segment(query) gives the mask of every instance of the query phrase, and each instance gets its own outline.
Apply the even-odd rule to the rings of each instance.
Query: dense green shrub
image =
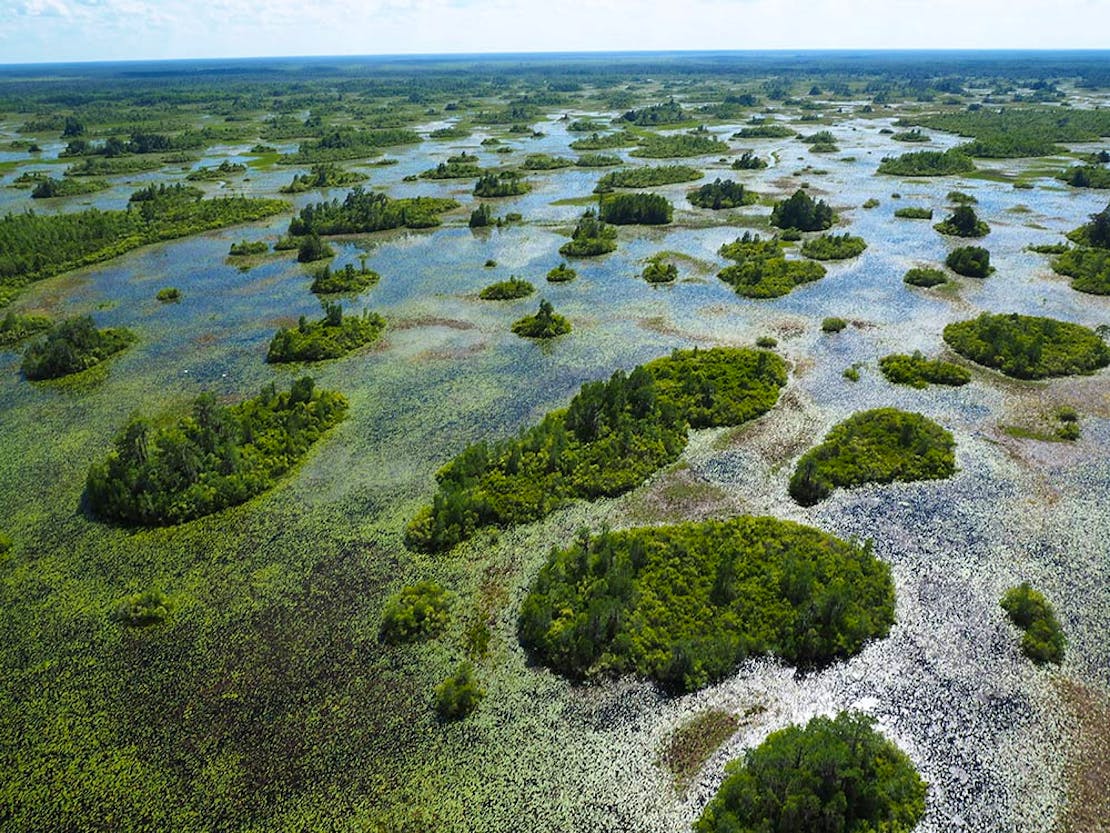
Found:
[[[750,151],[745,151],[739,158],[733,161],[731,167],[736,170],[758,170],[768,167],[768,163],[764,159]]]
[[[979,364],[998,369],[1006,375],[1023,379],[1031,379],[1091,373],[1110,364],[1110,348],[1097,333],[1083,326],[1050,318],[1013,314],[996,314],[982,313],[978,318],[949,324],[944,329],[944,340],[957,352]]]
[[[575,166],[587,168],[610,167],[622,164],[621,158],[615,155],[595,153],[587,153],[580,156],[575,162]]]
[[[848,323],[845,319],[838,317],[827,317],[822,320],[821,326],[821,330],[826,333],[839,333],[847,327]]]
[[[867,247],[866,242],[860,237],[844,233],[839,235],[831,234],[824,234],[805,241],[801,248],[801,252],[804,256],[818,260],[835,260],[848,259],[859,256]]]
[[[689,117],[672,97],[668,102],[660,103],[639,109],[629,110],[620,116],[618,120],[641,126],[656,126],[682,123],[689,120]]]
[[[435,702],[437,714],[442,721],[452,721],[464,719],[474,711],[485,696],[485,692],[478,686],[472,665],[468,662],[463,662],[457,667],[456,671],[435,688]]]
[[[925,388],[929,383],[953,386],[961,386],[971,381],[971,373],[958,365],[938,359],[929,360],[917,350],[912,354],[888,354],[880,359],[880,368],[885,377],[893,383],[909,385],[916,388]]]
[[[482,174],[475,186],[474,195],[487,198],[495,198],[520,195],[527,193],[531,188],[531,184],[515,171],[507,171]]]
[[[1072,278],[1071,288],[1091,294],[1104,295],[1110,294],[1110,249],[1078,247],[1066,251],[1052,260],[1051,265],[1055,272]]]
[[[229,256],[234,257],[240,257],[260,255],[267,253],[269,247],[265,241],[257,241],[253,242],[244,240],[237,243],[233,243],[230,247]]]
[[[1110,248],[1110,203],[1103,211],[1090,215],[1092,221],[1068,233],[1068,238],[1073,242],[1079,245],[1100,248]]]
[[[537,314],[525,316],[513,323],[511,331],[522,337],[530,338],[545,339],[553,338],[570,332],[572,328],[571,324],[565,317],[555,313],[552,305],[546,300],[541,300]]]
[[[182,294],[179,288],[173,287],[166,287],[159,290],[156,294],[156,299],[161,302],[166,303],[171,303],[180,301]]]
[[[90,316],[82,316],[65,320],[49,331],[45,338],[29,345],[24,354],[21,369],[27,379],[38,380],[58,378],[88,369],[129,346],[136,341],[136,335],[124,328],[97,329]]]
[[[897,218],[912,219],[918,219],[931,220],[933,216],[933,210],[929,208],[915,207],[900,208],[895,210],[894,215]]]
[[[788,261],[778,240],[763,240],[757,235],[746,232],[743,236],[732,243],[722,246],[720,253],[723,257],[736,261],[735,265],[729,266],[717,273],[719,278],[734,287],[737,293],[752,298],[770,298],[782,296],[793,290],[796,286],[822,278],[826,273],[825,267],[811,261]]]
[[[340,160],[366,158],[379,154],[381,148],[406,144],[415,144],[421,141],[420,134],[408,129],[394,128],[369,130],[343,127],[330,129],[317,140],[302,143],[296,153],[283,156],[279,159],[280,164],[301,165]]]
[[[908,143],[922,143],[930,141],[930,137],[922,132],[919,128],[914,128],[910,130],[891,134],[891,140]]]
[[[1063,662],[1066,640],[1059,622],[1053,609],[1044,596],[1026,582],[1007,590],[1001,601],[1001,605],[1013,623],[1024,631],[1022,642],[1023,653],[1039,665],[1048,662],[1057,663]]]
[[[991,108],[986,106],[912,116],[912,121],[924,127],[956,133],[976,139],[973,149],[979,155],[1009,157],[1041,156],[1058,152],[1055,142],[1090,142],[1110,133],[1110,116],[1099,108],[1062,110],[1057,106],[1013,107]]]
[[[888,567],[872,555],[869,547],[844,542],[813,528],[775,519],[742,516],[728,521],[708,521],[607,533],[591,538],[584,534],[568,549],[552,551],[522,605],[517,627],[522,645],[547,666],[575,680],[630,672],[653,680],[669,692],[690,692],[725,677],[750,655],[774,654],[801,667],[811,667],[856,654],[867,640],[885,637],[894,619],[894,592]]]
[[[288,233],[298,236],[314,233],[322,235],[356,234],[403,227],[424,228],[439,223],[437,215],[456,208],[460,205],[453,199],[425,197],[391,199],[382,193],[363,190],[362,186],[355,186],[341,202],[337,199],[305,206],[291,222]]]
[[[833,134],[828,130],[825,130],[806,136],[799,137],[799,141],[807,144],[814,145],[822,144],[827,145],[835,145],[837,140]]]
[[[704,176],[700,170],[686,165],[660,165],[658,166],[646,166],[624,169],[605,174],[594,188],[594,193],[607,193],[616,188],[644,188],[697,180]]]
[[[347,171],[332,163],[322,163],[312,166],[308,174],[296,174],[290,183],[280,189],[280,193],[295,194],[319,188],[343,187],[356,184],[367,179],[364,175],[351,171]]]
[[[801,505],[812,505],[826,498],[835,487],[849,487],[866,483],[883,483],[947,478],[955,472],[954,440],[951,434],[924,416],[891,408],[882,408],[858,413],[834,426],[822,443],[805,453],[799,461],[789,485],[790,495]]]
[[[25,315],[9,311],[0,322],[0,349],[9,347],[25,339],[49,329],[53,323],[49,317],[40,315]]]
[[[1074,187],[1100,189],[1110,188],[1110,169],[1102,165],[1080,165],[1071,167],[1059,175],[1059,179]]]
[[[569,282],[577,277],[577,271],[568,266],[565,262],[561,262],[560,264],[549,271],[546,276],[547,281],[555,283]]]
[[[727,153],[730,149],[728,144],[708,135],[677,134],[679,135],[647,135],[638,140],[638,145],[630,154],[635,157],[652,158],[682,158]]]
[[[307,263],[334,257],[335,253],[331,246],[322,240],[318,234],[311,233],[299,241],[297,258],[298,262]]]
[[[365,310],[361,316],[343,316],[342,305],[329,303],[325,307],[325,316],[318,321],[310,322],[302,315],[296,328],[282,328],[277,331],[270,343],[266,358],[267,363],[307,362],[338,358],[377,339],[385,327],[385,320],[380,316]]]
[[[173,605],[170,599],[165,593],[155,590],[149,590],[130,595],[120,600],[113,608],[110,614],[112,620],[131,627],[147,627],[163,623],[169,616],[172,611]]]
[[[698,207],[716,210],[734,208],[756,203],[759,198],[757,194],[746,189],[744,185],[728,180],[717,178],[712,183],[708,183],[695,190],[688,192],[687,197],[690,203]]]
[[[588,137],[576,140],[569,145],[571,149],[582,151],[593,151],[628,147],[636,145],[638,140],[636,135],[626,130],[603,135],[594,132]]]
[[[672,221],[673,205],[662,195],[650,193],[621,193],[603,197],[599,207],[600,220],[616,225],[634,224],[657,225],[668,224]]]
[[[398,593],[386,601],[379,633],[381,641],[390,644],[399,644],[413,642],[434,637],[442,633],[448,622],[451,604],[450,596],[443,587],[432,581],[425,580],[413,585],[403,587]]]
[[[784,229],[792,228],[801,231],[822,231],[831,227],[836,220],[836,216],[829,205],[824,200],[814,201],[803,189],[798,189],[790,198],[776,203],[772,209],[771,220],[772,225]]]
[[[943,234],[951,236],[979,238],[984,236],[990,232],[990,228],[987,223],[979,219],[974,210],[968,205],[959,205],[949,217],[934,226],[937,231]]]
[[[973,195],[956,190],[948,191],[946,198],[949,203],[960,205],[974,205],[978,203],[977,198]]]
[[[732,136],[736,139],[761,138],[789,138],[797,135],[793,130],[783,125],[777,124],[760,124],[743,128]]]
[[[374,285],[380,280],[380,275],[363,264],[358,269],[352,264],[348,263],[342,269],[332,270],[329,264],[314,271],[310,291],[317,294],[356,293]]]
[[[560,254],[570,257],[584,257],[595,256],[611,252],[616,249],[616,239],[617,231],[603,221],[598,219],[596,212],[592,209],[587,209],[577,223],[572,235],[572,239],[559,248]]]
[[[47,177],[36,184],[30,194],[33,199],[53,198],[91,194],[106,190],[110,187],[106,181],[97,179],[82,179],[67,177],[59,180],[51,177]]]
[[[228,160],[223,160],[219,165],[199,168],[190,172],[185,178],[190,181],[216,181],[235,176],[240,176],[246,173],[247,166],[240,163],[234,163]]]
[[[560,169],[570,167],[574,165],[575,161],[571,159],[562,157],[557,157],[541,153],[539,154],[529,154],[525,159],[521,166],[524,170],[539,170],[539,171]]]
[[[834,718],[814,717],[803,727],[794,725],[772,733],[758,746],[726,766],[726,779],[694,825],[695,833],[893,833],[911,833],[924,814],[927,788],[907,756],[874,729],[874,719],[858,713],[842,712]]]
[[[921,287],[931,287],[946,283],[948,282],[948,278],[942,270],[930,267],[916,267],[908,270],[903,277],[904,282],[911,285]]]
[[[535,290],[534,286],[529,282],[512,276],[507,280],[494,283],[480,290],[479,297],[484,300],[506,300],[522,298],[532,294]]]
[[[572,499],[622,494],[638,485],[659,468],[677,458],[686,444],[686,427],[736,426],[769,410],[777,400],[779,388],[787,381],[785,361],[766,351],[720,348],[705,351],[678,351],[625,374],[619,371],[607,381],[586,383],[567,408],[550,413],[540,423],[512,439],[472,445],[437,472],[438,491],[432,505],[421,510],[408,526],[405,542],[416,550],[437,551],[451,548],[484,525],[520,523],[540,518]]]
[[[990,265],[990,256],[989,251],[981,247],[968,246],[958,248],[949,253],[945,262],[947,266],[959,275],[976,278],[985,278],[995,271]]]
[[[91,466],[85,487],[89,509],[100,518],[135,525],[154,526],[178,524],[243,502],[268,489],[306,454],[310,446],[328,429],[345,418],[347,403],[341,394],[315,389],[312,378],[296,379],[289,392],[277,393],[271,383],[259,396],[231,407],[220,406],[210,393],[196,398],[191,414],[169,423],[134,417],[117,436],[105,461]]]
[[[884,157],[879,164],[878,173],[899,176],[913,177],[930,176],[943,176],[973,172],[975,168],[972,158],[956,148],[945,151],[920,151],[907,153],[897,157]]]
[[[664,260],[661,256],[657,256],[649,260],[642,272],[641,276],[647,283],[670,283],[677,280],[678,274],[677,266]]]
[[[483,170],[477,165],[476,157],[467,156],[465,160],[441,162],[434,168],[423,171],[419,174],[419,178],[436,180],[476,178],[483,176]]]

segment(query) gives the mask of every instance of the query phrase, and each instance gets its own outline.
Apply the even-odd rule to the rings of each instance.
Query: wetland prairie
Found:
[[[515,61],[308,59],[212,63],[210,74],[183,76],[172,65],[56,67],[56,76],[0,68],[0,599],[0,828],[15,830],[652,831],[710,830],[739,765],[816,718],[852,713],[884,740],[874,750],[917,771],[924,804],[899,808],[900,830],[1095,833],[1110,815],[1103,716],[1110,707],[1110,383],[1110,295],[1079,291],[1034,246],[1069,247],[1100,263],[1110,192],[1058,178],[1110,148],[1108,55],[986,53],[930,58],[867,52],[857,63],[833,54],[531,56]],[[1053,606],[1066,642],[1061,662],[1032,663],[1000,600],[1026,581]],[[966,241],[894,212],[908,206],[952,215],[954,191],[973,199],[993,273],[966,278],[943,264]],[[57,378],[34,382],[21,368],[32,344],[76,361],[94,349],[61,324],[82,316],[133,336],[124,348]],[[266,362],[277,333],[310,341],[329,318],[374,324],[327,360]],[[839,486],[809,506],[792,498],[791,477],[813,449],[838,439]],[[896,385],[883,375],[882,357],[917,353],[957,365],[967,384]],[[108,164],[103,190],[34,200],[25,173],[60,176],[83,159]],[[98,500],[117,487],[154,523],[135,523],[94,511],[90,473],[108,459],[140,476],[97,483]],[[882,159],[959,148],[957,172],[883,175]],[[780,278],[825,233],[865,240],[785,286]],[[832,210],[831,227],[771,223],[798,192]],[[543,303],[572,325],[550,338],[520,338],[512,326]],[[945,341],[987,313],[1002,323],[974,335],[1004,358]],[[897,416],[881,434],[845,438],[838,426],[877,411]],[[188,492],[225,508],[201,514],[150,497]],[[724,271],[775,283],[775,297],[746,297]],[[342,395],[345,417],[317,420],[321,391]],[[298,263],[309,230],[332,255]],[[320,274],[351,279],[322,299],[311,291]],[[1054,373],[1034,381],[1004,369],[1034,368],[1052,354]],[[907,271],[932,268],[947,281],[907,285]],[[578,227],[599,247],[560,254]],[[420,177],[441,164],[467,166],[461,178]],[[599,148],[621,168],[574,164]],[[474,192],[487,175],[521,193]],[[646,268],[673,263],[666,282],[644,280]],[[736,542],[720,531],[739,527],[765,531]],[[801,139],[827,131],[834,153]],[[946,465],[919,475],[940,444]],[[629,224],[616,206],[652,209]],[[488,286],[533,286],[486,297]],[[269,408],[264,428],[244,413]],[[681,163],[693,172],[644,172]]]

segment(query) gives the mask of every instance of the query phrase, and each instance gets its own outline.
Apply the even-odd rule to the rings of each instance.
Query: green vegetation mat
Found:
[[[770,654],[807,668],[856,654],[867,640],[886,636],[894,619],[894,590],[888,567],[873,556],[869,547],[844,542],[813,528],[771,518],[740,517],[724,522],[714,521],[605,533],[592,538],[582,534],[570,548],[552,552],[522,604],[519,620],[520,642],[542,663],[575,680],[630,673],[651,679],[670,692],[694,691],[727,676],[748,656]]]
[[[791,496],[802,505],[813,505],[829,496],[835,487],[848,487],[869,483],[886,483],[948,478],[955,472],[954,439],[950,433],[923,415],[890,408],[882,408],[858,413],[834,426],[822,443],[805,453],[799,461],[788,486]]]

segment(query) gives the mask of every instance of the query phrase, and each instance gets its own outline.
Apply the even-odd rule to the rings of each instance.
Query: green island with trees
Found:
[[[949,217],[941,222],[934,225],[934,229],[944,235],[968,238],[977,238],[985,236],[990,232],[990,226],[984,221],[980,220],[973,208],[967,204],[957,206]]]
[[[314,231],[297,240],[297,261],[301,263],[311,263],[321,260],[325,260],[335,257],[335,250]]]
[[[741,156],[732,162],[731,168],[735,170],[760,170],[768,167],[768,162],[764,159],[751,151],[744,151]]]
[[[317,295],[347,293],[356,293],[377,284],[380,280],[380,274],[362,264],[357,268],[352,264],[348,263],[341,269],[332,270],[330,264],[318,269],[313,272],[313,281],[310,287],[310,291]]]
[[[930,137],[918,128],[913,129],[892,134],[890,138],[895,141],[906,143],[924,143],[930,141]]]
[[[0,349],[8,348],[28,338],[50,329],[53,325],[52,319],[44,315],[17,313],[9,310],[0,321]]]
[[[695,206],[712,210],[718,210],[734,208],[755,204],[759,199],[759,195],[745,188],[744,184],[739,184],[731,180],[722,180],[718,178],[711,183],[706,183],[699,188],[688,192],[687,197],[688,201]]]
[[[985,248],[973,246],[955,248],[946,258],[945,264],[954,272],[962,276],[982,279],[987,277],[996,270],[990,264],[990,252]]]
[[[957,111],[931,113],[907,117],[904,121],[924,127],[958,134],[976,140],[961,147],[972,156],[996,158],[1017,158],[1053,155],[1061,151],[1057,143],[1092,142],[1110,134],[1110,115],[1102,108],[1075,108],[1065,111],[1056,106],[1012,107],[993,108],[977,106]]]
[[[524,338],[541,339],[550,339],[571,332],[573,327],[565,317],[555,312],[552,304],[545,299],[541,299],[537,313],[520,318],[512,324],[511,329],[513,333]]]
[[[1010,314],[992,314],[984,312],[978,318],[948,324],[943,331],[943,339],[954,350],[977,364],[996,369],[1008,376],[1029,380],[1092,373],[1110,364],[1110,346],[1094,331],[1081,325],[1045,317]]]
[[[47,332],[44,338],[29,345],[24,352],[21,369],[27,380],[42,380],[59,378],[86,370],[127,348],[137,340],[136,335],[126,328],[108,328],[98,329],[90,316],[79,316],[62,321]]]
[[[510,439],[471,445],[436,473],[438,488],[432,504],[421,509],[408,525],[405,539],[411,549],[430,552],[448,550],[484,526],[522,523],[541,518],[573,499],[619,495],[637,486],[658,469],[676,459],[686,445],[687,428],[736,426],[765,413],[774,405],[786,380],[786,362],[769,351],[732,348],[678,351],[628,372],[617,371],[609,380],[585,383],[566,408],[549,413],[539,424]]]
[[[905,207],[894,210],[894,214],[895,218],[908,219],[932,220],[934,211],[930,208],[918,207]]]
[[[619,193],[601,197],[599,208],[600,221],[616,225],[640,224],[647,225],[664,225],[671,222],[673,213],[673,205],[662,195],[651,193],[639,192],[635,193]]]
[[[591,153],[586,153],[581,155],[576,159],[574,164],[578,167],[589,168],[597,168],[617,166],[623,164],[623,160],[619,157],[611,154]]]
[[[449,198],[422,197],[393,199],[380,192],[367,191],[356,185],[342,201],[335,199],[305,206],[292,220],[288,232],[292,236],[357,234],[405,227],[415,229],[432,227],[440,223],[438,215],[459,207],[459,203]]]
[[[454,159],[439,163],[435,168],[425,170],[419,174],[419,178],[435,180],[460,179],[471,179],[483,176],[483,171],[477,163],[477,157],[467,156],[462,160]]]
[[[790,138],[797,135],[795,131],[785,125],[769,123],[757,124],[743,128],[734,134],[732,138],[737,139],[772,138]]]
[[[574,150],[583,151],[591,151],[615,149],[635,146],[639,140],[635,133],[625,130],[607,134],[593,133],[589,136],[578,139],[570,143],[569,147]]]
[[[827,333],[838,333],[844,330],[848,326],[848,322],[844,318],[833,316],[823,318],[821,325],[822,332]]]
[[[531,190],[531,184],[516,171],[505,171],[501,172],[488,172],[481,175],[476,184],[473,192],[475,196],[490,198],[495,198],[522,195]]]
[[[175,287],[165,287],[158,290],[155,296],[157,300],[163,303],[176,303],[180,301],[183,296],[179,288]]]
[[[268,244],[263,241],[250,241],[245,240],[231,244],[229,251],[229,257],[248,257],[266,254],[269,250]]]
[[[348,403],[341,394],[316,388],[310,376],[293,381],[289,392],[277,392],[271,383],[258,396],[232,406],[220,405],[213,394],[203,394],[194,401],[190,414],[170,423],[134,416],[118,434],[105,460],[90,467],[85,492],[90,511],[100,519],[138,526],[164,526],[182,523],[244,502],[270,488],[301,459],[324,432],[345,418]]]
[[[690,120],[690,117],[675,100],[672,98],[666,102],[657,103],[643,108],[628,110],[620,116],[617,120],[641,126],[659,126],[677,124],[681,124]]]
[[[970,173],[976,170],[972,158],[958,149],[952,149],[945,151],[919,151],[907,153],[896,157],[883,157],[877,170],[879,174],[908,177],[920,177],[945,176]]]
[[[185,177],[187,181],[218,181],[230,177],[246,174],[247,166],[240,163],[234,163],[228,160],[224,160],[218,166],[202,167],[192,171]]]
[[[678,279],[678,270],[676,265],[667,261],[663,255],[657,255],[650,258],[642,271],[641,276],[645,281],[651,284],[672,283]]]
[[[855,655],[868,640],[885,637],[894,621],[894,589],[888,566],[873,556],[870,546],[846,542],[813,528],[768,517],[741,516],[725,521],[708,521],[608,532],[590,538],[584,530],[570,548],[552,551],[521,605],[518,628],[521,644],[543,664],[576,681],[631,673],[652,680],[666,691],[678,694],[697,690],[728,676],[748,656],[773,655],[803,668],[812,668]]]
[[[854,236],[847,233],[839,234],[825,234],[806,240],[801,247],[801,252],[803,256],[816,260],[840,260],[853,258],[858,256],[867,249],[867,244],[862,237]]]
[[[288,210],[288,204],[280,200],[237,197],[198,199],[164,187],[160,195],[156,188],[154,198],[137,201],[140,209],[104,211],[92,208],[77,212],[42,215],[31,212],[4,215],[0,220],[0,290],[21,288],[33,282],[84,266],[100,263],[147,244],[262,219]]]
[[[562,283],[574,280],[577,276],[576,270],[568,266],[565,261],[548,271],[546,275],[546,281],[553,283]]]
[[[1059,255],[1051,261],[1052,268],[1056,273],[1072,278],[1071,288],[1091,294],[1104,295],[1110,294],[1110,204],[1100,212],[1090,215],[1090,222],[1070,232],[1068,237],[1077,247],[1052,251]]]
[[[581,218],[577,221],[571,240],[561,246],[559,252],[562,256],[573,257],[589,257],[602,255],[614,251],[617,246],[616,242],[617,230],[599,218],[593,208],[586,210]]]
[[[758,234],[746,233],[732,243],[723,245],[720,250],[721,256],[736,262],[717,273],[717,277],[732,286],[737,293],[746,297],[763,299],[779,297],[787,294],[797,286],[817,280],[825,276],[826,270],[821,264],[807,260],[787,260],[781,242],[777,239],[764,240]]]
[[[571,167],[576,164],[575,160],[564,157],[559,157],[543,153],[538,154],[529,154],[521,165],[524,170],[540,171],[555,170]]]
[[[1058,664],[1063,661],[1066,641],[1062,628],[1052,606],[1041,593],[1033,589],[1027,581],[1008,589],[1001,600],[1001,606],[1007,613],[1012,623],[1023,631],[1021,646],[1023,653],[1037,664],[1052,663]]]
[[[309,165],[317,163],[369,158],[379,154],[382,148],[401,145],[420,143],[421,137],[415,131],[405,128],[365,129],[339,128],[330,131],[318,139],[302,143],[296,153],[280,156],[278,163],[284,165]]]
[[[594,193],[607,193],[616,188],[643,188],[692,181],[702,178],[703,172],[693,167],[682,165],[662,165],[658,166],[644,166],[609,172],[600,178],[594,189]]]
[[[1088,165],[1072,166],[1060,174],[1058,178],[1073,187],[1097,189],[1110,189],[1110,169],[1102,165]]]
[[[835,833],[911,833],[925,814],[927,787],[907,755],[874,728],[874,719],[860,713],[842,712],[834,717],[814,716],[805,726],[792,725],[770,734],[761,744],[746,751],[743,757],[726,765],[724,782],[694,825],[694,833]]]
[[[730,150],[728,144],[708,135],[679,134],[675,135],[658,135],[652,134],[640,137],[636,148],[629,154],[634,157],[651,158],[684,158],[725,153]]]
[[[361,316],[344,316],[342,306],[337,303],[327,303],[324,307],[325,316],[317,321],[310,322],[302,315],[296,327],[279,329],[270,342],[266,357],[266,363],[311,362],[339,358],[378,339],[385,327],[385,321],[380,315],[364,310]]]
[[[365,181],[366,176],[357,172],[345,170],[334,163],[321,163],[312,166],[307,174],[295,174],[291,182],[279,189],[282,194],[296,194],[315,189],[321,189],[350,186]]]
[[[508,300],[524,298],[534,293],[535,288],[531,282],[513,276],[506,280],[497,282],[484,287],[479,293],[479,298],[483,300]]]
[[[881,372],[891,383],[907,385],[916,388],[924,388],[929,384],[937,384],[951,386],[961,386],[971,381],[971,375],[969,371],[958,365],[938,359],[928,359],[919,350],[911,354],[889,354],[881,358],[879,363]]]
[[[823,200],[814,201],[804,190],[798,189],[789,198],[776,202],[772,208],[771,225],[781,229],[794,229],[802,232],[823,231],[829,228],[837,221],[837,217],[830,206]]]
[[[61,179],[48,177],[38,181],[31,192],[31,199],[39,199],[56,198],[92,194],[107,190],[110,186],[106,180],[65,177]]]
[[[92,157],[83,159],[68,166],[64,172],[65,177],[97,177],[144,173],[157,170],[162,167],[162,163],[159,159],[138,157],[116,157],[112,158],[98,157]]]
[[[942,270],[932,267],[915,267],[908,270],[903,277],[903,282],[913,286],[928,288],[944,284],[949,282],[949,278]]]
[[[461,720],[473,713],[485,696],[485,692],[478,684],[473,665],[467,660],[458,665],[455,671],[441,682],[435,689],[435,706],[437,715],[441,721],[446,722]]]
[[[952,434],[921,414],[890,408],[879,408],[855,414],[834,426],[822,442],[802,455],[789,483],[789,493],[794,500],[804,506],[814,505],[829,496],[835,487],[850,487],[868,483],[904,482],[948,478],[955,472],[954,441]]]

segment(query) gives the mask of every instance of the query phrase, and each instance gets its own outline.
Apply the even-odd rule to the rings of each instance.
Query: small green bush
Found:
[[[971,373],[958,365],[937,359],[931,360],[924,357],[918,350],[911,354],[890,354],[880,358],[880,369],[887,379],[896,384],[905,384],[917,388],[924,388],[930,383],[951,386],[961,386],[971,381]]]
[[[482,300],[506,300],[524,298],[536,291],[534,287],[530,282],[511,276],[508,280],[497,282],[486,287],[480,291],[479,296]]]
[[[933,226],[937,231],[945,235],[969,238],[983,237],[991,231],[987,223],[979,219],[974,210],[969,205],[959,205],[948,218]]]
[[[953,271],[962,276],[976,278],[986,278],[995,271],[990,265],[990,256],[989,251],[981,247],[968,246],[955,249],[947,257],[945,263]]]
[[[652,258],[645,267],[641,275],[643,279],[649,283],[671,283],[678,279],[678,268],[673,264],[667,262],[660,258]]]
[[[1023,653],[1037,664],[1050,662],[1058,664],[1063,661],[1066,642],[1062,629],[1053,609],[1042,594],[1033,589],[1027,582],[1007,590],[1001,601],[1001,605],[1015,625],[1024,631],[1022,642]]]
[[[942,270],[930,267],[916,267],[907,271],[902,280],[907,284],[920,287],[931,287],[946,283],[948,282],[948,278]]]
[[[166,594],[156,590],[148,590],[125,597],[114,606],[110,615],[111,619],[122,624],[133,627],[147,627],[163,623],[168,617],[172,611],[172,602]]]
[[[933,216],[933,210],[929,208],[917,207],[907,207],[894,210],[894,216],[897,218],[910,219],[918,219],[931,220]]]
[[[867,247],[866,241],[859,237],[845,233],[840,235],[830,234],[824,234],[806,241],[801,248],[801,253],[806,257],[817,260],[837,260],[848,259],[859,256]]]
[[[437,686],[435,690],[435,705],[437,714],[442,721],[456,721],[466,718],[476,709],[485,695],[484,690],[479,687],[471,663],[463,662],[457,667],[456,671]]]
[[[553,283],[569,282],[577,277],[577,272],[566,264],[566,262],[561,262],[560,264],[549,271],[546,276],[546,280]]]
[[[826,333],[837,333],[846,328],[848,322],[841,318],[837,317],[827,317],[823,319],[821,326],[822,331]]]
[[[757,347],[768,349],[774,348],[778,345],[778,341],[774,337],[768,336],[759,336],[756,340]]]
[[[522,337],[542,339],[553,338],[571,332],[572,326],[566,318],[554,312],[553,306],[546,300],[541,300],[538,311],[535,315],[526,316],[513,323],[512,332]]]
[[[380,640],[389,644],[408,643],[437,636],[446,628],[450,611],[450,597],[446,590],[437,583],[425,580],[403,588],[385,604],[380,632]]]
[[[166,287],[159,290],[156,294],[156,299],[161,302],[166,303],[178,302],[181,299],[182,295],[181,291],[175,287]]]

